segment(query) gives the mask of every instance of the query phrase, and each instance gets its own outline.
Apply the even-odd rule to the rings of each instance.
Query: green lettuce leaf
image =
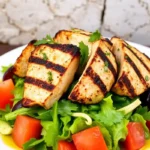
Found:
[[[23,149],[26,150],[31,150],[29,149],[33,148],[38,145],[39,147],[39,144],[43,143],[44,139],[36,140],[38,139],[32,138],[30,140],[23,145]],[[44,149],[47,150],[47,149],[48,148]],[[42,150],[44,150],[43,148]],[[37,150],[37,149],[36,148],[36,150]]]
[[[62,123],[62,128],[59,130],[62,131],[61,135],[58,136],[58,139],[61,140],[65,140],[70,138],[71,134],[69,129],[71,120],[71,116],[65,116],[60,118],[61,123],[60,124]]]
[[[119,150],[120,149],[119,146],[119,141],[121,140],[125,140],[125,139],[127,135],[128,130],[127,129],[127,125],[129,121],[125,119],[124,119],[119,123],[115,124],[108,128],[108,130],[109,130],[112,137],[113,143],[112,141],[113,145],[113,150]]]
[[[15,82],[15,89],[13,90],[14,98],[13,100],[15,101],[14,104],[21,100],[23,98],[24,86],[24,78],[20,78],[16,76],[14,76]]]
[[[2,66],[0,71],[3,73],[4,73],[13,65],[11,64],[7,66]]]
[[[148,111],[148,107],[144,106],[146,107],[139,106],[136,110],[135,114],[136,113],[142,115],[145,120],[150,120],[150,111]]]
[[[111,98],[112,95],[111,95],[107,97],[103,99],[103,100],[100,104],[100,111],[97,113],[90,112],[92,113],[90,114],[92,118],[96,121],[98,121],[103,124],[103,125],[107,127],[108,126],[112,126],[114,124],[121,122],[124,117],[124,116],[123,112],[116,111],[114,107],[113,106],[113,102]]]
[[[73,103],[69,100],[62,99],[64,100],[60,100],[58,104],[58,114],[60,114],[62,116],[71,115],[72,113],[73,112],[78,110],[79,108],[78,104]]]
[[[80,53],[81,54],[80,61],[80,65],[83,66],[85,65],[88,60],[89,49],[87,45],[85,45],[82,41],[79,43]]]
[[[72,134],[74,134],[81,131],[90,127],[91,126],[89,126],[85,123],[85,119],[79,117],[75,119],[74,119],[73,123],[70,127],[69,130],[70,130]]]
[[[57,150],[57,146],[59,131],[59,127],[58,112],[58,102],[57,102],[53,105],[52,110],[53,111],[52,114],[53,121],[41,121],[41,125],[43,126],[44,133],[43,131],[43,137],[45,142],[48,147],[52,147],[54,149],[52,150]]]

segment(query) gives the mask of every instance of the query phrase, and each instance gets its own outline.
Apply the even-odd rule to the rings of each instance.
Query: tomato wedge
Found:
[[[58,144],[58,150],[76,150],[75,145],[74,146],[73,142],[61,141],[59,141]]]
[[[139,122],[129,122],[127,126],[128,130],[128,134],[124,143],[125,148],[128,150],[137,150],[144,146],[145,142],[145,138],[144,131],[142,124]]]
[[[78,150],[106,150],[108,149],[105,142],[102,134],[98,126],[94,126],[96,127],[89,128],[73,135],[72,136],[73,141],[77,149]]]
[[[38,120],[34,118],[28,117],[29,116],[18,115],[15,122],[13,131],[12,133],[12,137],[17,146],[21,147],[22,149],[23,144],[29,140],[31,139],[29,138],[35,138],[37,139],[41,137],[41,133],[42,127],[40,123],[40,120]]]
[[[12,99],[14,98],[13,93],[14,88],[14,84],[12,80],[13,79],[10,79],[6,80],[2,82],[0,82],[0,109],[5,109],[8,104],[10,105],[11,108],[13,103]]]
[[[150,120],[146,121],[146,124],[149,130],[150,130]]]

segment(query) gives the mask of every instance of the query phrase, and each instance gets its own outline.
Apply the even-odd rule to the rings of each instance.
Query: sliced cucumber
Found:
[[[0,133],[4,135],[8,135],[12,133],[12,127],[9,125],[10,124],[4,121],[0,120]]]

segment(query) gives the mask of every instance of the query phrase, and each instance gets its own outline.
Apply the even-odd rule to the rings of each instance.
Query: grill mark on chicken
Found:
[[[96,53],[100,56],[103,61],[104,62],[108,62],[108,67],[109,69],[112,73],[114,77],[115,80],[117,73],[114,67],[110,61],[101,49],[99,46]]]
[[[25,105],[25,107],[30,105],[30,104],[34,102],[34,101],[28,98],[23,98],[22,103],[24,107]]]
[[[111,41],[107,38],[103,39],[100,40],[104,40],[112,46],[113,45]]]
[[[31,56],[29,60],[30,63],[36,63],[34,64],[44,65],[46,68],[54,70],[62,74],[66,71],[66,68],[58,64],[55,64],[49,61],[47,61],[38,57],[32,56]]]
[[[143,85],[147,87],[146,81],[145,80],[142,75],[140,71],[135,64],[130,58],[128,55],[125,55],[125,57],[127,61],[131,66],[134,70],[137,75],[141,81]]]
[[[56,49],[69,54],[73,57],[75,56],[79,56],[80,55],[80,51],[79,48],[71,44],[44,44],[54,49]]]
[[[125,47],[129,50],[130,50],[130,52],[134,54],[137,59],[142,63],[146,70],[150,72],[150,70],[147,66],[142,59],[143,58],[141,58],[129,47],[124,44]],[[145,57],[147,57],[149,60],[149,57],[143,53]],[[126,42],[126,44],[127,44],[127,43]]]
[[[105,96],[106,92],[107,94],[107,90],[106,86],[100,78],[99,75],[98,75],[93,71],[92,67],[88,67],[86,71],[86,75],[87,75],[91,78],[95,85],[96,84]]]
[[[32,84],[39,87],[44,89],[48,91],[50,91],[54,89],[55,87],[55,86],[51,84],[46,82],[39,79],[36,79],[32,77],[27,76],[25,79],[25,83]]]
[[[136,95],[134,89],[134,88],[131,83],[126,74],[124,72],[120,78],[119,82],[123,82],[121,84],[123,83],[126,87],[131,96],[131,97],[135,97]]]

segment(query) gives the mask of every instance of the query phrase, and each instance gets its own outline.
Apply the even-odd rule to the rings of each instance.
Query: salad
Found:
[[[0,102],[0,133],[6,135],[11,135],[14,141],[17,145],[25,150],[33,149],[38,150],[49,150],[47,149],[60,150],[98,150],[100,149],[105,150],[117,150],[121,149],[136,150],[141,148],[145,145],[146,140],[150,138],[150,112],[148,107],[147,107],[150,96],[149,92],[150,92],[149,88],[140,94],[133,97],[119,95],[113,90],[109,90],[100,101],[95,103],[95,98],[93,103],[89,104],[69,100],[68,97],[78,83],[79,78],[82,77],[86,64],[88,64],[90,52],[90,45],[83,41],[82,44],[78,41],[80,50],[80,63],[78,68],[75,72],[75,76],[69,85],[66,92],[62,94],[59,100],[55,101],[49,109],[49,105],[31,105],[31,103],[24,105],[23,101],[26,81],[25,77],[20,77],[14,73],[14,65],[8,66],[2,66],[3,80],[0,84],[0,93],[1,97]],[[33,42],[37,47],[44,44],[55,44],[53,39],[48,36],[41,40]],[[102,38],[99,32],[97,31],[89,35],[92,43]],[[55,79],[49,72],[48,77],[49,82]],[[108,64],[104,62],[105,66],[106,75],[107,71]],[[47,55],[42,55],[43,59],[47,59]],[[79,31],[75,29],[74,33],[79,33]],[[149,76],[147,76],[145,80],[149,81]],[[113,86],[112,80],[110,81],[111,87]],[[109,51],[105,55],[110,56]],[[32,91],[31,96],[35,94]],[[89,88],[94,88],[94,85]]]

